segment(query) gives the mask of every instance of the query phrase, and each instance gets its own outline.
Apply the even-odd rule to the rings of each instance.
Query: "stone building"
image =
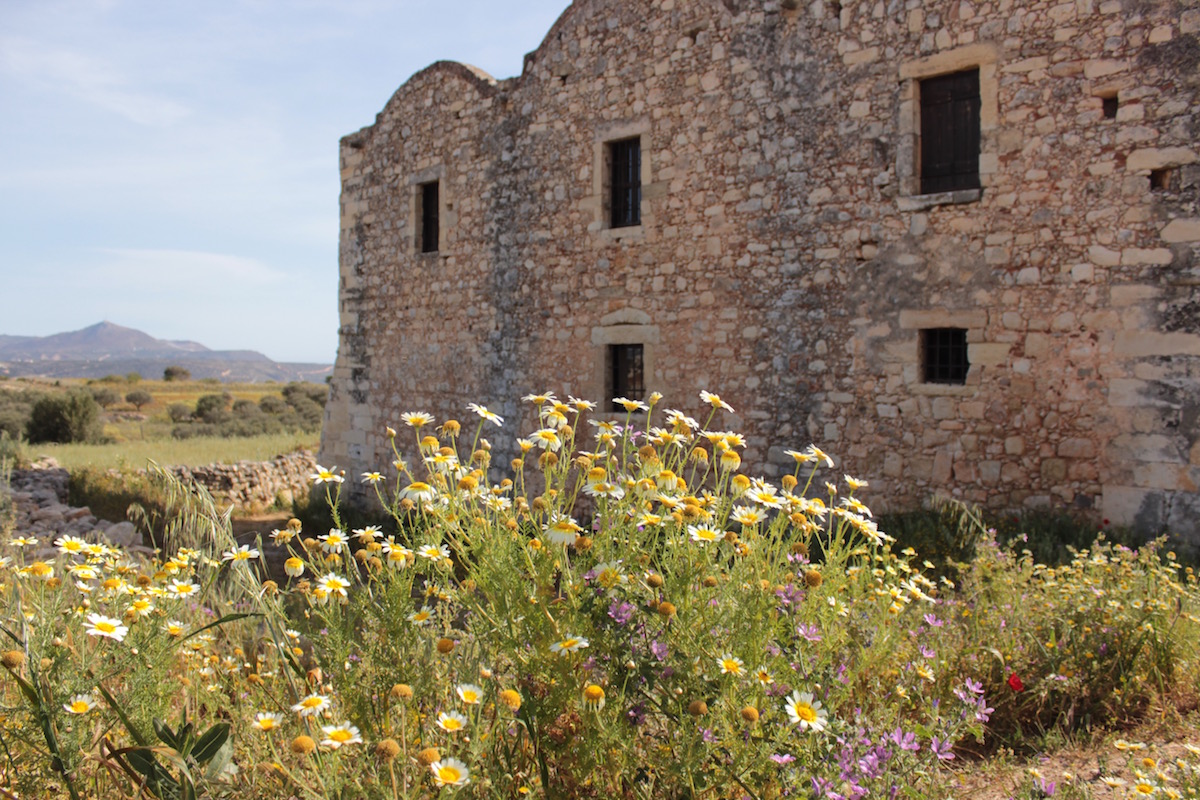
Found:
[[[500,81],[461,63],[437,62],[404,82],[371,125],[341,141],[340,343],[320,458],[355,473],[391,463],[384,429],[408,409],[465,419],[467,401],[481,402],[510,419],[496,447],[532,430],[532,410],[517,397],[537,389],[594,399],[659,389],[669,405],[700,415],[699,389],[719,392],[739,412],[718,424],[746,432],[745,472],[771,476],[792,469],[784,450],[813,442],[839,457],[839,469],[869,480],[872,506],[897,509],[941,492],[998,509],[1060,504],[1147,529],[1200,530],[1200,161],[1200,6],[1182,0],[575,0],[525,62],[521,76]]]

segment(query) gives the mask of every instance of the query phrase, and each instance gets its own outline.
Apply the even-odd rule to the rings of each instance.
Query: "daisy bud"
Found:
[[[656,589],[662,587],[664,582],[662,576],[653,573],[647,576],[647,584],[652,588]]]
[[[702,700],[695,700],[690,703],[687,709],[689,714],[695,717],[700,717],[706,715],[708,712],[708,707],[706,702]]]
[[[759,712],[754,706],[746,706],[741,710],[740,714],[743,720],[751,724],[758,722],[759,718]]]
[[[397,431],[389,425],[386,429],[386,434],[388,439],[394,439],[397,435]]]
[[[310,737],[306,735],[301,735],[292,740],[290,747],[292,752],[301,755],[308,755],[315,751],[316,747],[315,741]]]
[[[440,638],[436,645],[437,651],[441,654],[445,655],[451,653],[455,647],[455,642],[448,638]]]
[[[389,738],[382,741],[375,747],[375,754],[381,761],[390,762],[399,754],[401,748],[395,740]]]
[[[19,650],[9,650],[0,655],[0,663],[6,668],[14,671],[20,668],[23,664],[25,660],[25,656],[23,652]]]

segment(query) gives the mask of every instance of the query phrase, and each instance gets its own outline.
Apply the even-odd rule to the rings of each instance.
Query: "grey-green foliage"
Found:
[[[85,390],[76,389],[65,393],[45,396],[37,400],[32,407],[25,432],[29,442],[34,444],[46,442],[59,443],[78,443],[98,440],[101,435],[100,407],[91,393]]]

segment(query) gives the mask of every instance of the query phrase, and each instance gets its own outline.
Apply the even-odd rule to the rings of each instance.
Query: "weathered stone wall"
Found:
[[[277,456],[273,460],[261,462],[242,461],[231,464],[216,464],[194,467],[180,466],[171,468],[171,472],[184,483],[202,486],[222,502],[230,504],[243,511],[257,512],[281,503],[289,506],[293,499],[307,494],[316,465],[315,456],[309,451],[297,451]]]
[[[783,449],[813,442],[844,459],[839,468],[870,481],[874,507],[903,508],[939,491],[1000,509],[1059,504],[1097,511],[1113,522],[1196,531],[1200,454],[1196,391],[1200,360],[1200,299],[1196,290],[1200,239],[1200,12],[1195,3],[1170,0],[814,2],[798,6],[758,0],[577,0],[560,18],[517,78],[497,82],[461,64],[438,62],[405,82],[370,127],[342,140],[341,339],[320,458],[355,473],[391,462],[383,428],[408,409],[461,418],[470,399],[509,416],[508,436],[492,436],[501,451],[532,422],[517,396],[534,389],[604,399],[604,349],[609,343],[643,342],[649,387],[666,393],[669,404],[699,414],[698,389],[716,390],[740,412],[717,424],[747,432],[746,469],[771,476],[791,468]],[[980,68],[981,191],[918,195],[919,80],[971,67]],[[642,137],[642,225],[612,231],[604,223],[604,142],[633,136]],[[923,383],[918,363],[921,328],[967,328],[971,366],[965,387]],[[418,186],[436,178],[442,191],[439,252],[418,253]],[[1119,100],[1115,119],[1104,116],[1105,97]]]

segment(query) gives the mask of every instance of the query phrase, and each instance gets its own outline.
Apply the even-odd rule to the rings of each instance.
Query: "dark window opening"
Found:
[[[420,251],[424,253],[430,253],[439,251],[439,185],[437,181],[420,185],[419,201],[420,237]]]
[[[1170,189],[1171,180],[1173,170],[1169,168],[1152,169],[1149,176],[1150,188],[1153,191],[1161,191]]]
[[[621,345],[610,345],[608,349],[610,391],[609,398],[622,397],[632,400],[642,400],[645,396],[643,344],[623,344]],[[623,412],[626,409],[613,401],[610,411]]]
[[[923,382],[928,383],[956,385],[964,385],[969,369],[967,338],[967,329],[953,328],[922,329],[921,336]]]
[[[979,171],[980,137],[980,108],[979,69],[921,80],[919,85],[921,116],[921,190],[923,194],[980,188]]]
[[[1119,108],[1119,101],[1118,96],[1114,95],[1109,97],[1103,97],[1102,102],[1103,116],[1107,119],[1115,119]]]
[[[608,144],[610,163],[610,227],[616,228],[640,225],[641,173],[640,136],[630,139],[612,142]]]

